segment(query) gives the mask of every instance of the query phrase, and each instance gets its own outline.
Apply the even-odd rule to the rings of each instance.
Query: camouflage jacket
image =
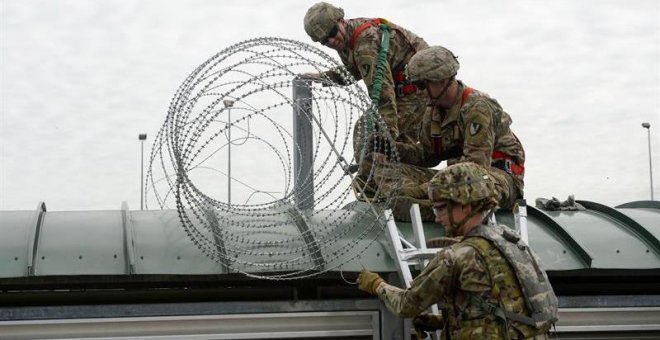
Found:
[[[384,283],[377,288],[378,296],[393,313],[405,318],[417,316],[435,303],[447,309],[444,332],[448,332],[452,339],[505,338],[507,332],[511,338],[524,338],[547,332],[546,328],[539,330],[512,320],[506,329],[502,321],[472,302],[474,296],[479,296],[496,306],[518,314],[529,315],[521,289],[512,268],[503,255],[487,239],[468,235],[459,242],[441,250],[412,282],[410,288],[403,289]],[[496,285],[492,278],[497,278],[498,284]],[[475,242],[481,243],[479,247],[475,247]]]
[[[379,112],[395,138],[397,137],[399,132],[396,102],[396,95],[393,74],[403,72],[410,58],[418,51],[429,46],[424,40],[408,30],[392,23],[388,23],[390,30],[390,43],[387,60],[385,64],[383,84],[380,96]],[[377,25],[370,26],[360,33],[353,44],[354,48],[350,48],[352,34],[359,26],[374,19],[359,18],[347,20],[346,44],[343,50],[337,51],[342,62],[351,74],[358,80],[363,80],[370,95],[373,87],[374,77],[381,45],[381,32]],[[331,79],[341,85],[346,85],[337,71],[331,70],[324,73]]]
[[[446,110],[442,109],[428,110],[425,115],[421,133],[420,142],[414,145],[409,144],[397,143],[397,148],[400,152],[401,162],[424,167],[434,167],[444,160],[451,164],[468,161],[476,163],[489,168],[493,161],[493,151],[497,150],[511,156],[518,165],[524,165],[525,155],[522,145],[510,128],[512,121],[510,117],[497,102],[486,94],[476,90],[467,96],[463,103],[463,94],[466,87],[463,83],[459,81],[458,94],[452,107]],[[522,182],[523,174],[515,178]]]

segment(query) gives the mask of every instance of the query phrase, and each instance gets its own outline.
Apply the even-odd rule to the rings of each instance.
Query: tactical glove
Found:
[[[357,281],[359,285],[359,289],[373,295],[377,295],[376,290],[380,284],[384,281],[379,275],[370,271],[366,269],[363,269],[358,276]]]
[[[420,314],[413,319],[413,324],[416,332],[416,336],[417,340],[421,340],[426,339],[428,335],[427,332],[434,332],[439,329],[442,329],[444,323],[441,315],[431,314]]]
[[[426,332],[430,332],[438,330],[443,328],[444,324],[443,320],[442,315],[436,314],[421,314],[413,318],[413,324],[415,328]]]

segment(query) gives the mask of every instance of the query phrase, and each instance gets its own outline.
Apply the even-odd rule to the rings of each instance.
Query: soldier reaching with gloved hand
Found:
[[[382,18],[365,18],[345,19],[343,9],[324,2],[319,2],[309,8],[304,18],[304,28],[311,39],[337,51],[345,69],[357,80],[363,80],[372,100],[372,108],[358,120],[354,129],[353,140],[355,159],[360,164],[361,170],[354,184],[363,187],[371,197],[377,189],[374,183],[366,184],[372,161],[384,161],[389,155],[387,141],[391,140],[406,144],[415,144],[418,140],[422,121],[428,100],[428,94],[406,80],[404,71],[411,57],[417,52],[429,46],[424,40],[412,32]],[[322,82],[327,85],[347,85],[348,80],[336,68],[318,73],[303,74],[305,78]]]
[[[497,194],[496,182],[485,168],[475,163],[465,162],[449,166],[439,171],[429,183],[428,196],[432,203],[437,222],[443,225],[448,237],[461,237],[460,241],[440,250],[406,290],[387,284],[379,275],[364,269],[358,277],[359,288],[380,298],[391,311],[403,318],[417,317],[414,321],[421,337],[424,331],[441,325],[444,339],[548,339],[546,334],[557,319],[557,299],[537,257],[513,230],[501,225],[488,225],[484,223],[495,206]],[[422,313],[435,303],[443,308],[443,318]]]

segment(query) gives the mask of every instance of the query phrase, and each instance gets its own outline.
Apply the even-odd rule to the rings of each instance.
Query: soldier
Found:
[[[411,57],[417,52],[429,46],[424,40],[408,30],[382,18],[374,19],[362,18],[344,19],[344,10],[324,2],[318,2],[309,9],[304,18],[304,29],[314,42],[318,42],[337,51],[342,62],[355,79],[363,80],[372,99],[377,95],[377,110],[393,140],[408,144],[417,142],[421,123],[428,100],[427,94],[406,81],[404,70]],[[347,85],[346,81],[337,70],[329,70],[322,73],[305,74],[307,78],[329,82],[339,85]],[[364,119],[361,119],[356,126],[354,133],[354,148],[356,160],[360,161],[360,151],[365,145]],[[379,62],[379,54],[385,47],[387,55],[382,61],[382,79],[378,80],[376,75]],[[389,34],[388,47],[381,43],[382,37]]]
[[[440,250],[419,275],[412,282],[409,289],[401,289],[386,283],[380,276],[365,269],[360,273],[358,280],[360,289],[379,297],[392,312],[404,318],[416,317],[413,321],[417,329],[440,325],[445,339],[548,339],[546,334],[557,319],[557,299],[536,255],[520,239],[519,235],[505,226],[484,224],[496,203],[496,181],[484,167],[469,161],[448,166],[439,171],[429,183],[428,196],[432,202],[436,222],[443,224],[447,236],[461,236],[460,241]],[[443,316],[420,314],[435,304],[443,308]]]
[[[401,166],[397,175],[392,171],[380,174],[385,180],[398,181],[401,174],[408,179],[401,191],[408,194],[412,199],[420,199],[423,195],[429,180],[436,172],[430,169],[446,159],[448,165],[463,162],[473,162],[484,166],[496,182],[498,204],[502,208],[511,208],[516,200],[523,197],[525,153],[521,143],[510,129],[512,120],[495,99],[482,92],[472,89],[456,79],[459,63],[452,52],[442,46],[434,46],[421,51],[411,58],[406,71],[408,79],[416,84],[418,88],[426,89],[431,101],[432,110],[428,111],[423,119],[420,142],[416,145],[395,143],[400,155]],[[405,216],[397,216],[407,212],[407,208],[395,206],[393,210],[396,218],[405,218]],[[426,203],[426,214],[422,210],[422,216],[430,216],[430,206]]]

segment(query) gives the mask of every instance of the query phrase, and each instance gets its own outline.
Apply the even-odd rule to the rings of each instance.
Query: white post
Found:
[[[231,136],[231,108],[234,104],[234,100],[230,99],[224,99],[223,103],[227,109],[228,114],[227,115],[227,119],[228,141],[228,169],[227,173],[228,181],[228,200],[227,202],[230,207],[231,203],[231,143],[232,145]]]
[[[521,238],[525,243],[525,244],[529,245],[528,236],[527,220],[526,199],[519,199],[514,206],[513,212],[515,219],[515,224],[517,231],[519,231]]]
[[[647,129],[648,135],[648,143],[649,163],[650,182],[651,200],[654,200],[653,179],[652,165],[651,148],[650,127],[650,123],[646,122],[642,123],[642,127],[646,129]]]
[[[144,159],[144,142],[147,138],[147,134],[139,134],[139,139],[141,142],[141,170],[140,191],[140,210],[143,210],[143,206],[144,200],[143,196],[144,192],[143,188],[144,186],[144,165],[143,167]]]

